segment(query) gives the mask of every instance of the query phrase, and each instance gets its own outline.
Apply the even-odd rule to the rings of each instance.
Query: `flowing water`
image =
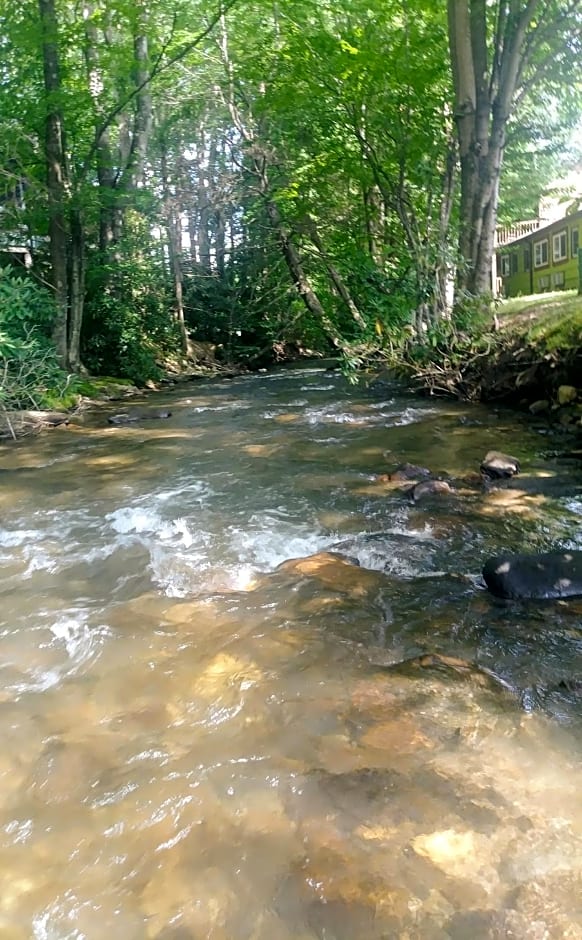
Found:
[[[374,940],[378,938],[582,938],[582,601],[512,604],[493,599],[479,577],[485,558],[502,550],[581,546],[582,468],[555,455],[557,441],[512,413],[410,398],[387,387],[351,389],[337,373],[305,369],[193,385],[156,397],[155,405],[171,408],[171,419],[108,426],[106,409],[87,414],[77,425],[0,448],[0,736],[0,937],[44,940],[153,938],[235,940]],[[453,494],[417,504],[380,476],[406,461],[423,464],[452,482]],[[521,458],[523,473],[508,484],[484,490],[475,471],[491,447]]]

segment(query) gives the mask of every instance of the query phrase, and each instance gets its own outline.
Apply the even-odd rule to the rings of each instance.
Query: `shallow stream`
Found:
[[[485,591],[479,574],[486,558],[502,550],[581,548],[582,466],[557,454],[564,443],[511,412],[411,398],[386,386],[351,388],[334,372],[305,369],[190,385],[154,398],[172,417],[110,427],[107,415],[144,409],[139,401],[93,411],[71,426],[0,448],[0,934],[11,940],[163,940],[377,940],[389,938],[582,938],[582,600],[529,604],[498,601]],[[412,504],[403,488],[380,478],[407,460],[450,480],[453,494]],[[484,489],[477,474],[481,458],[492,447],[519,457],[523,472],[509,483]]]

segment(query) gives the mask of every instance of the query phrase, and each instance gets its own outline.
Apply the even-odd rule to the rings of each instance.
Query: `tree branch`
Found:
[[[219,11],[213,16],[207,27],[198,34],[195,39],[185,45],[176,53],[164,62],[163,58],[173,35],[174,26],[169,36],[147,77],[139,84],[134,87],[109,113],[100,127],[96,130],[94,140],[90,148],[81,170],[80,178],[83,179],[96,152],[99,145],[99,141],[104,132],[108,129],[117,116],[137,97],[144,88],[154,80],[157,76],[182,60],[194,49],[212,32],[223,16],[233,8],[240,0],[226,0],[220,7]]]

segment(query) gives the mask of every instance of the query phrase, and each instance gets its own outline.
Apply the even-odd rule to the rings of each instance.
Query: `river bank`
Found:
[[[582,390],[580,383],[582,360],[582,298],[573,291],[506,300],[499,303],[494,314],[494,327],[444,331],[442,339],[426,349],[424,355],[415,348],[397,368],[415,390],[429,395],[451,397],[466,401],[508,405],[536,416],[542,416],[551,424],[578,431],[582,426]]]
[[[126,379],[119,377],[107,377],[85,376],[76,381],[71,391],[61,398],[55,397],[52,402],[53,407],[49,409],[25,409],[11,410],[0,407],[0,440],[14,440],[68,424],[70,420],[88,410],[106,406],[111,403],[140,399],[148,400],[162,392],[180,385],[220,376],[231,376],[239,373],[235,368],[215,362],[210,364],[189,364],[188,368],[166,372],[162,379],[156,382],[151,381],[141,388]]]
[[[386,373],[392,382],[395,375],[420,394],[488,404],[503,404],[539,418],[549,425],[578,433],[582,430],[582,299],[575,291],[561,292],[507,300],[498,303],[494,316],[494,329],[474,326],[466,330],[443,329],[442,337],[425,346],[413,345],[403,351],[398,350],[380,371],[377,363],[370,371],[376,378]],[[55,398],[50,409],[9,411],[0,407],[0,439],[15,439],[65,424],[80,412],[116,401],[149,397],[176,385],[213,377],[230,377],[246,372],[245,368],[216,361],[211,344],[197,343],[195,358],[165,372],[164,377],[141,388],[122,378],[88,377],[78,379],[62,399]],[[309,361],[300,357],[298,364]]]

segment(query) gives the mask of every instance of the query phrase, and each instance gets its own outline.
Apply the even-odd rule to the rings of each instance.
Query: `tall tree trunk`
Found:
[[[341,340],[333,324],[327,315],[304,270],[302,262],[288,230],[283,221],[279,210],[275,202],[267,196],[266,201],[267,215],[276,234],[293,283],[306,308],[315,318],[321,322],[326,332],[336,347],[341,347]]]
[[[101,205],[100,241],[102,249],[115,249],[122,237],[126,211],[131,205],[135,191],[143,181],[146,157],[152,129],[152,103],[150,85],[151,78],[148,39],[148,9],[143,0],[138,0],[134,6],[134,33],[133,42],[134,58],[132,74],[134,90],[131,100],[133,104],[133,114],[126,109],[116,111],[117,134],[118,142],[115,156],[112,151],[109,129],[111,122],[110,116],[101,124],[96,133],[96,141],[93,151],[96,155]],[[87,46],[91,50],[91,41]]]
[[[444,171],[442,177],[438,229],[437,261],[435,276],[435,286],[433,306],[433,316],[436,321],[442,314],[450,310],[454,285],[454,268],[451,262],[448,244],[451,216],[453,207],[456,177],[457,157],[455,142],[451,133]]]
[[[61,366],[66,367],[68,358],[67,335],[68,309],[67,266],[68,230],[66,218],[66,203],[69,180],[66,152],[64,123],[60,99],[62,91],[58,45],[58,25],[54,0],[39,0],[39,10],[41,23],[44,82],[46,108],[45,115],[45,147],[49,216],[49,230],[51,277],[56,307],[56,315],[53,330],[53,339]]]
[[[184,315],[183,291],[182,254],[182,237],[180,215],[175,193],[172,193],[172,188],[168,163],[168,148],[161,132],[159,139],[160,155],[163,195],[164,209],[168,239],[168,251],[174,290],[174,315],[178,325],[180,333],[182,351],[187,354],[188,346],[188,340]]]
[[[192,179],[192,168],[189,160],[182,153],[177,159],[177,172],[181,194],[181,210],[186,215],[189,246],[190,271],[193,271],[198,259],[198,226],[197,219],[198,213],[197,198]]]
[[[223,206],[219,206],[215,211],[215,241],[216,269],[220,278],[224,278],[225,274],[226,244],[226,226]]]
[[[211,272],[211,252],[210,229],[211,212],[210,195],[210,174],[209,170],[211,161],[210,147],[207,147],[207,135],[202,124],[199,130],[198,145],[196,149],[197,157],[198,203],[198,249],[200,266],[207,272]]]
[[[377,267],[381,267],[384,260],[383,250],[384,246],[384,230],[385,222],[384,203],[380,192],[377,186],[366,185],[363,189],[362,195],[364,208],[364,217],[368,252],[372,260]]]
[[[455,98],[455,119],[459,144],[461,180],[458,289],[475,294],[491,292],[491,263],[497,214],[500,178],[506,140],[506,128],[517,91],[523,78],[524,67],[540,41],[548,41],[547,23],[548,11],[536,0],[520,3],[507,0],[497,0],[495,34],[488,40],[489,6],[486,0],[448,0],[449,41]],[[489,45],[495,50],[490,60]]]
[[[149,53],[147,33],[148,23],[148,8],[142,0],[136,3],[136,21],[134,41],[135,110],[132,129],[130,151],[120,181],[120,189],[122,193],[133,192],[143,180],[145,161],[152,128],[152,104],[150,86],[150,76]]]
[[[68,350],[68,365],[72,372],[78,372],[81,366],[80,349],[80,341],[84,307],[85,285],[85,258],[84,229],[82,211],[76,207],[71,210],[70,270],[69,274],[70,296]]]
[[[85,57],[89,90],[95,108],[95,154],[97,178],[99,190],[99,248],[104,257],[116,239],[117,230],[116,217],[115,171],[109,124],[105,122],[106,108],[103,102],[103,95],[105,80],[99,53],[102,39],[94,21],[95,4],[87,1],[83,7],[83,16],[85,24]]]

